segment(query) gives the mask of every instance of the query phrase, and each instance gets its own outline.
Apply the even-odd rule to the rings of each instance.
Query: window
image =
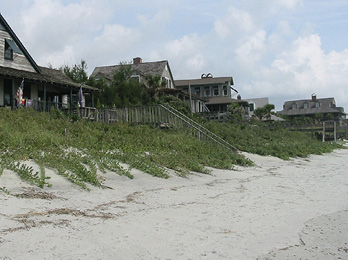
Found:
[[[210,90],[210,86],[206,86],[205,88],[204,86],[204,92],[205,96],[210,96],[211,95]]]
[[[297,109],[297,104],[295,103],[292,104],[292,109]]]
[[[195,93],[194,91],[195,95],[201,96],[200,95],[200,87],[195,87]]]
[[[219,95],[219,91],[218,86],[213,86],[213,94],[214,96],[218,96]]]
[[[140,75],[136,75],[134,74],[132,75],[131,75],[130,79],[131,81],[140,82]]]
[[[255,110],[255,104],[253,103],[249,103],[249,111],[252,112]]]
[[[170,79],[166,77],[162,77],[162,81],[165,81],[166,83],[166,88],[172,88],[172,83]]]
[[[13,50],[10,46],[7,40],[5,40],[5,47],[4,58],[7,60],[13,60]]]
[[[308,103],[306,101],[303,106],[304,109],[308,108]]]
[[[227,86],[223,86],[223,95],[226,96],[228,95]]]
[[[13,53],[22,54],[21,50],[18,47],[15,42],[9,39],[5,39],[5,46],[4,55],[5,59],[9,60],[13,60],[14,58]]]
[[[317,108],[321,107],[320,106],[320,102],[318,101],[316,101],[315,106]]]

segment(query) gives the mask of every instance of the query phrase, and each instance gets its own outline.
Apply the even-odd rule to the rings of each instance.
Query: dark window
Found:
[[[204,90],[205,96],[210,96],[211,95],[210,90],[210,86],[206,86],[205,88],[204,86]]]
[[[255,107],[254,104],[255,103],[249,103],[249,108],[250,112],[253,112]]]
[[[195,95],[201,96],[200,95],[200,87],[195,87]]]
[[[13,50],[10,46],[6,40],[5,42],[5,47],[4,58],[7,60],[13,60]]]
[[[223,95],[226,96],[228,95],[227,86],[223,86]]]
[[[213,86],[213,94],[214,96],[218,96],[219,95],[219,91],[218,86]]]

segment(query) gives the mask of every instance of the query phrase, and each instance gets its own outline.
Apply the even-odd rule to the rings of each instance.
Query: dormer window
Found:
[[[306,101],[303,105],[303,108],[306,109],[308,108],[308,103]]]
[[[292,104],[292,109],[297,109],[297,104],[295,103]]]
[[[13,50],[9,44],[7,40],[5,42],[5,47],[4,58],[7,60],[13,60]]]
[[[320,103],[321,102],[317,101],[315,103],[315,108],[319,108],[320,107]]]

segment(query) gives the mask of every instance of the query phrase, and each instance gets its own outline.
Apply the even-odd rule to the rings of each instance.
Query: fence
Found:
[[[86,112],[84,118],[93,118],[97,121],[101,121],[108,124],[118,122],[125,122],[135,124],[153,124],[157,125],[161,128],[175,128],[187,131],[199,139],[208,139],[232,151],[236,151],[236,148],[224,140],[185,115],[170,106],[157,105],[155,106],[129,107],[123,108],[107,109],[96,111],[91,111],[90,115]],[[81,108],[78,110],[86,110],[86,108]]]
[[[336,141],[339,139],[348,139],[348,127],[346,123],[333,121],[327,121],[317,124],[294,124],[281,122],[271,125],[267,125],[267,128],[275,130],[277,128],[285,128],[293,131],[310,132],[312,136],[324,142],[327,141]]]

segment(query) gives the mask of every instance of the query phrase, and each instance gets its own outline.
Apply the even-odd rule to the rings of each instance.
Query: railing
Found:
[[[167,112],[166,116],[168,117],[172,116],[170,120],[175,122],[175,120],[180,122],[181,126],[185,126],[187,128],[192,128],[190,129],[197,133],[196,134],[199,139],[201,139],[201,137],[205,137],[228,149],[232,151],[237,151],[237,148],[236,148],[232,145],[223,139],[204,127],[185,115],[170,106],[166,106],[160,105],[158,106],[163,110]]]

